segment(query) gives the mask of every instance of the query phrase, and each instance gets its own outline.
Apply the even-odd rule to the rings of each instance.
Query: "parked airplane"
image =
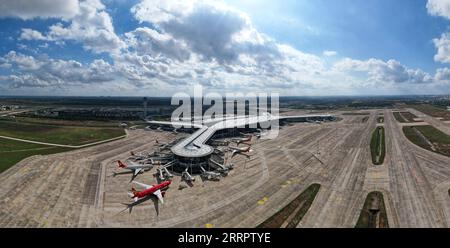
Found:
[[[147,169],[151,169],[153,166],[153,164],[139,164],[131,162],[130,165],[125,164],[119,160],[120,161],[117,161],[119,169],[120,168],[129,170],[133,172],[133,175],[131,181],[141,172]],[[116,173],[114,173],[114,176],[118,174]]]
[[[249,135],[250,136],[247,136],[243,138],[233,138],[232,141],[236,143],[239,147],[239,144],[249,142],[252,140],[253,136]]]
[[[249,157],[250,155],[248,154],[254,151],[252,150],[250,145],[246,147],[244,147],[242,148],[229,146],[229,147],[232,151],[231,158],[235,156],[233,155],[239,154]]]
[[[130,152],[132,159],[137,161],[146,159],[147,156],[141,153],[139,154],[137,154],[132,151]]]
[[[169,181],[165,181],[159,184],[155,185],[149,185],[137,182],[133,182],[145,188],[145,190],[141,191],[137,191],[134,187],[130,190],[132,191],[127,194],[129,195],[133,198],[134,202],[136,202],[144,198],[145,198],[149,197],[153,195],[156,196],[161,203],[165,203],[163,198],[165,194],[165,192],[171,183],[170,179]]]
[[[157,138],[155,141],[155,147],[156,145],[159,149],[159,151],[162,151],[169,147],[172,144],[161,142],[159,142]]]

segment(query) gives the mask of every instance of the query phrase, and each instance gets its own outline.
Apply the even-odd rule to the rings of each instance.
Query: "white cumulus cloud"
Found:
[[[50,38],[45,36],[40,32],[32,29],[27,28],[23,28],[20,36],[19,39],[26,40],[50,40]]]
[[[450,19],[450,0],[428,0],[428,1],[426,6],[429,14],[435,16],[440,16],[445,18]]]
[[[415,84],[426,83],[433,83],[433,78],[429,74],[419,69],[410,69],[403,65],[399,62],[395,60],[381,61],[383,60],[373,59],[365,60],[365,61],[346,58],[334,65],[337,70],[346,71],[363,72],[367,73],[369,77],[368,80],[376,82],[405,83]]]
[[[275,90],[285,94],[294,95],[315,94],[313,93],[352,94],[378,92],[383,85],[385,92],[391,93],[398,89],[414,89],[426,83],[430,85],[437,81],[446,81],[449,73],[446,68],[437,70],[435,76],[418,69],[411,69],[395,60],[386,61],[377,59],[357,60],[348,58],[332,63],[328,57],[337,56],[337,52],[328,50],[316,55],[303,52],[290,45],[283,44],[256,29],[253,25],[248,15],[221,2],[210,0],[143,0],[131,8],[131,12],[140,23],[138,27],[119,36],[115,33],[112,19],[107,10],[100,0],[80,1],[77,12],[73,16],[63,18],[61,22],[50,26],[46,32],[23,28],[19,40],[37,40],[46,43],[72,41],[80,43],[88,52],[109,54],[112,60],[111,64],[103,60],[95,60],[89,63],[82,63],[72,60],[61,60],[49,58],[44,55],[29,56],[15,52],[11,52],[0,58],[0,67],[10,69],[11,75],[1,77],[0,81],[8,82],[14,87],[64,87],[68,85],[85,85],[94,84],[98,87],[111,87],[143,89],[185,90],[190,85],[198,83],[213,89],[224,90]],[[439,39],[433,40],[439,51],[435,59],[443,62],[450,61],[447,48],[450,35],[445,34]]]
[[[76,84],[92,84],[108,82],[115,80],[115,70],[111,65],[103,60],[95,60],[87,65],[74,60],[63,60],[47,58],[47,57],[38,58],[21,54],[13,51],[0,58],[0,65],[7,64],[12,67],[18,69],[19,73],[7,76],[3,76],[0,81],[14,88],[29,87],[37,87],[64,86]]]
[[[434,60],[439,62],[448,63],[450,62],[450,33],[443,33],[440,38],[433,39],[433,42],[437,50],[437,54],[434,56]]]
[[[81,43],[85,49],[98,53],[106,52],[113,53],[117,53],[121,49],[125,47],[125,43],[116,35],[110,15],[105,11],[105,7],[100,0],[87,0],[79,3],[79,9],[78,13],[69,19],[70,24],[66,25],[58,23],[49,27],[49,32],[44,35],[37,31],[29,29],[23,29],[20,38],[30,40],[36,40],[59,41],[70,40]]]
[[[323,55],[329,57],[336,56],[338,53],[335,51],[334,51],[327,50],[323,52]]]
[[[0,17],[15,17],[20,18],[26,20],[36,18],[63,18],[67,19],[75,16],[78,12],[78,0],[2,0],[0,3]]]

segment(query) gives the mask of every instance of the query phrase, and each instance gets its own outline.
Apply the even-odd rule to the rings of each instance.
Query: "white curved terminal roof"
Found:
[[[206,122],[206,125],[198,124],[187,122],[172,122],[150,121],[147,123],[159,125],[184,125],[184,127],[193,127],[199,129],[194,133],[171,148],[172,152],[177,156],[194,158],[207,156],[213,153],[214,148],[206,144],[206,143],[217,131],[225,129],[244,127],[249,125],[285,119],[297,119],[320,118],[331,118],[331,115],[313,115],[291,116],[272,116],[269,114],[258,116],[236,117],[238,118],[231,117],[225,118],[221,121],[214,121]]]

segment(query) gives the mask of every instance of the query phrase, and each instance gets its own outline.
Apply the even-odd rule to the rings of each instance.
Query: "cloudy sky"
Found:
[[[277,92],[283,95],[382,95],[450,93],[450,0],[279,0],[131,0],[0,0],[0,95],[157,96],[169,96],[177,92],[190,92],[194,84],[202,84],[207,91],[222,92]]]

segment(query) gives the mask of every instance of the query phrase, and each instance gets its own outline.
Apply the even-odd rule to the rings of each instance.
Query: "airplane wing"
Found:
[[[134,197],[134,194],[130,192],[128,192],[128,195],[133,198],[134,202],[137,202],[139,198],[138,197]]]
[[[152,194],[156,195],[159,200],[163,205],[164,202],[161,190],[158,190],[156,191]]]
[[[138,168],[134,170],[134,176],[136,176],[141,172],[142,168]]]
[[[128,161],[129,165],[132,166],[140,166],[140,164],[138,164],[132,161]]]
[[[232,158],[236,155],[237,151],[238,150],[233,150],[231,155],[231,159]]]
[[[152,188],[150,187],[154,187],[153,186],[142,183],[135,181],[133,182],[147,189]]]

